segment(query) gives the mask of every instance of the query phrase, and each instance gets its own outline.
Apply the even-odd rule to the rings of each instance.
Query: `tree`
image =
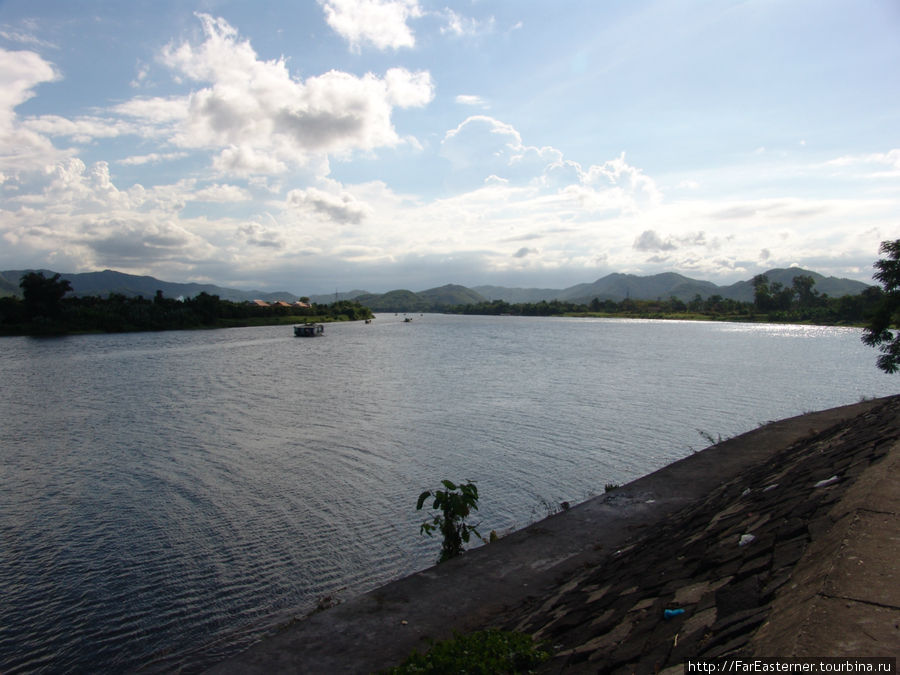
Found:
[[[818,297],[818,291],[814,289],[815,281],[813,277],[808,275],[799,275],[792,278],[794,292],[797,296],[800,308],[812,307],[817,303]]]
[[[463,542],[468,543],[472,533],[481,538],[475,526],[465,522],[472,510],[477,510],[478,492],[474,483],[470,481],[465,484],[456,485],[448,480],[441,480],[445,490],[429,490],[422,492],[418,499],[416,509],[421,510],[426,500],[434,496],[432,508],[442,512],[420,526],[420,532],[432,537],[435,530],[439,530],[443,536],[442,550],[438,560],[439,563],[459,555],[464,551]]]
[[[878,348],[881,353],[877,360],[877,366],[887,373],[897,372],[900,367],[900,332],[895,333],[891,329],[900,325],[900,239],[892,241],[883,241],[880,246],[880,252],[886,255],[886,258],[877,260],[873,265],[877,270],[872,277],[882,284],[883,294],[869,325],[864,329],[862,339],[865,344]]]
[[[770,308],[772,301],[768,285],[769,279],[765,274],[755,275],[752,281],[754,289],[754,303],[757,309],[764,311]]]
[[[30,272],[23,275],[20,280],[20,286],[22,290],[27,315],[31,318],[41,316],[52,318],[59,316],[61,309],[61,301],[65,294],[72,291],[71,283],[67,280],[60,280],[61,275],[57,273],[51,278],[45,278],[43,272]]]

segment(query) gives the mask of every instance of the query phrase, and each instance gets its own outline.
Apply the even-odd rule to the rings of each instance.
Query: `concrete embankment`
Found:
[[[897,656],[900,643],[900,602],[898,578],[900,483],[900,396],[808,414],[770,424],[695,454],[629,484],[446,563],[399,580],[289,626],[240,655],[211,669],[212,673],[367,673],[398,663],[414,648],[424,650],[430,640],[487,627],[523,630],[546,642],[554,651],[546,672],[680,672],[685,658],[734,655],[781,656]],[[667,619],[665,610],[684,610]]]

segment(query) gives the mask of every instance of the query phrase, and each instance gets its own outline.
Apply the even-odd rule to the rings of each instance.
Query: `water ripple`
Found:
[[[895,391],[853,329],[490,317],[424,316],[411,325],[386,315],[372,324],[330,325],[325,339],[295,340],[287,328],[73,337],[56,340],[3,339],[0,371],[0,594],[0,672],[193,672],[252,643],[279,623],[312,610],[321,597],[356,593],[432,563],[440,542],[419,536],[415,497],[444,477],[479,481],[482,529],[503,531],[542,516],[541,505],[586,498],[610,482],[625,482],[706,445],[697,429],[727,437],[765,421]]]

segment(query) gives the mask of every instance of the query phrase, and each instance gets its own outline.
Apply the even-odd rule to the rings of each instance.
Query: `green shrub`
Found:
[[[421,525],[420,532],[432,537],[434,531],[439,531],[443,536],[442,548],[438,563],[460,555],[464,551],[463,543],[468,543],[472,534],[480,539],[481,536],[477,530],[477,525],[470,525],[465,521],[472,511],[478,509],[478,489],[472,481],[458,485],[448,480],[442,480],[443,490],[430,490],[422,492],[417,501],[416,509],[421,511],[427,499],[434,498],[432,508],[441,512]]]
[[[454,638],[432,644],[431,648],[423,655],[415,651],[399,666],[382,672],[388,675],[403,675],[413,673],[488,675],[504,673],[528,673],[549,658],[549,653],[542,649],[529,634],[489,629],[463,635],[454,634]]]

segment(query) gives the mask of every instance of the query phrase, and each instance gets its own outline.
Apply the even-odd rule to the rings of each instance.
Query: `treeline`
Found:
[[[159,290],[154,298],[132,297],[112,293],[107,297],[66,297],[72,286],[58,274],[47,279],[40,272],[23,275],[20,285],[24,298],[0,297],[0,335],[63,334],[85,332],[125,332],[283,324],[307,321],[339,321],[372,318],[371,310],[354,301],[344,300],[328,305],[313,303],[308,307],[272,305],[262,306],[246,302],[232,302],[203,292],[192,298],[180,300],[165,297]]]
[[[594,299],[586,304],[557,300],[528,303],[510,303],[500,300],[454,306],[446,311],[450,313],[492,315],[541,316],[604,316],[638,318],[739,320],[751,321],[799,322],[829,325],[860,325],[868,321],[882,301],[884,294],[879,287],[870,287],[860,294],[832,298],[815,290],[812,276],[796,276],[791,287],[786,287],[779,283],[770,284],[764,274],[754,278],[754,302],[744,302],[715,295],[703,298],[698,294],[687,302],[673,296],[667,299],[647,300],[626,299],[619,301]]]

